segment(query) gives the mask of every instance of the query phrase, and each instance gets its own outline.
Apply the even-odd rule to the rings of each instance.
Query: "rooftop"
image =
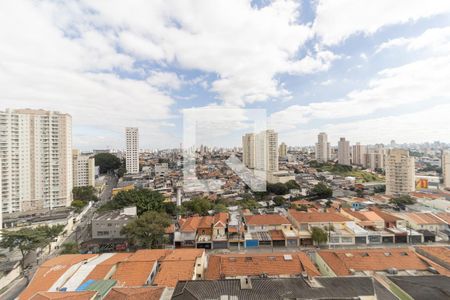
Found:
[[[351,275],[353,271],[357,272],[372,271],[385,271],[391,268],[394,268],[398,270],[426,270],[430,266],[417,256],[415,252],[407,248],[391,248],[387,249],[356,249],[328,250],[319,251],[318,253],[337,276],[342,276]]]
[[[119,263],[116,271],[111,278],[117,281],[117,285],[120,286],[132,287],[133,286],[142,286],[146,284],[148,280],[153,269],[157,263],[156,261],[125,261],[120,263]]]
[[[120,288],[116,287],[111,290],[103,300],[159,300],[161,296],[164,291],[164,287],[147,287],[129,288],[131,287],[125,288]]]
[[[278,225],[291,224],[291,222],[285,217],[281,215],[277,214],[267,214],[265,215],[253,215],[245,216],[245,223],[248,225]]]
[[[259,276],[263,274],[270,276],[297,276],[306,271],[308,275],[312,277],[320,275],[314,265],[306,254],[301,251],[296,253],[283,253],[257,254],[253,253],[243,254],[232,254],[210,255],[208,262],[208,268],[205,275],[207,280],[214,280],[232,277],[245,276]]]
[[[289,213],[297,222],[302,223],[315,223],[338,222],[344,222],[351,221],[350,219],[338,213],[332,212],[321,213],[319,212],[302,212],[294,210],[289,210]]]
[[[90,300],[95,298],[96,292],[92,291],[83,291],[81,292],[40,292],[36,293],[33,297],[30,298],[30,300],[49,300],[53,299],[76,300]]]

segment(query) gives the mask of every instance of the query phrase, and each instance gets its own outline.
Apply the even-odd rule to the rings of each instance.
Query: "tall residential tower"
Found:
[[[326,133],[323,132],[318,134],[318,142],[316,143],[315,152],[316,160],[319,162],[323,163],[329,161],[331,157],[331,150],[330,145],[328,142],[328,137]]]
[[[128,174],[135,174],[139,173],[139,132],[138,128],[132,127],[127,127],[126,130],[126,169]]]
[[[0,111],[0,165],[1,171],[0,182],[2,205],[2,212],[8,213],[40,209],[51,209],[70,205],[72,198],[72,135],[71,116],[63,113],[42,110],[23,109]]]
[[[351,161],[350,156],[351,158],[350,147],[350,142],[346,140],[346,139],[342,137],[339,141],[338,144],[338,163],[342,165],[351,165]]]
[[[445,189],[450,189],[450,150],[446,150],[443,152],[442,159],[442,169],[443,181],[443,185]]]
[[[415,159],[409,155],[409,151],[402,149],[391,149],[389,152],[386,163],[386,195],[398,195],[407,194],[415,190]]]

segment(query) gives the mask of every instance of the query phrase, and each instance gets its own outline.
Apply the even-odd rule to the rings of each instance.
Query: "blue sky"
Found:
[[[56,110],[71,114],[73,119],[73,145],[84,150],[99,148],[122,148],[124,144],[124,126],[140,127],[141,148],[158,148],[177,147],[183,139],[183,110],[196,111],[200,122],[206,124],[202,140],[216,146],[240,145],[240,134],[250,130],[251,109],[264,109],[268,119],[267,126],[280,132],[280,140],[290,145],[312,145],[318,132],[326,131],[335,145],[339,137],[345,136],[353,143],[388,143],[392,138],[400,142],[450,141],[450,127],[447,120],[450,110],[450,1],[443,1],[389,0],[240,1],[214,0],[170,1],[66,1],[62,3],[51,1],[18,1],[0,2],[0,109],[29,107]]]

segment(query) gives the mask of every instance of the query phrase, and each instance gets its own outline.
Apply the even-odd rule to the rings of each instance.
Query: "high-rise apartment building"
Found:
[[[346,140],[346,139],[342,137],[339,141],[338,144],[338,163],[342,165],[351,165],[351,161],[350,154],[351,156],[350,149],[350,142]]]
[[[363,145],[359,144],[361,143],[356,143],[356,145],[353,145],[352,148],[352,164],[361,166],[365,164],[366,155],[367,153],[367,146]]]
[[[409,151],[402,149],[391,149],[389,152],[386,163],[386,195],[397,195],[406,194],[415,190],[415,159],[409,155]]]
[[[270,172],[274,172],[278,171],[278,135],[275,131],[271,130],[266,130],[256,134],[248,134],[244,135],[243,140],[243,162],[248,168]]]
[[[316,160],[321,163],[329,161],[331,156],[331,148],[329,143],[328,142],[328,137],[326,133],[323,132],[318,134],[318,142],[316,143],[315,152]]]
[[[443,150],[442,161],[442,167],[443,181],[443,185],[445,189],[450,189],[450,150],[445,150],[444,152]]]
[[[126,130],[126,167],[127,173],[131,174],[135,174],[139,173],[139,132],[138,128],[132,127],[127,127]]]
[[[73,186],[76,187],[95,186],[95,158],[91,155],[87,155],[81,154],[80,150],[74,148],[72,153],[73,165]]]
[[[51,111],[27,109],[18,109],[15,110],[0,111],[0,167],[1,171],[0,182],[2,206],[2,212],[8,213],[40,209],[49,209],[71,205],[73,181],[72,174],[72,128],[70,115]]]
[[[287,156],[287,146],[284,142],[280,144],[279,149],[279,156],[283,158],[286,158]]]
[[[371,147],[367,149],[367,152],[364,159],[363,166],[366,168],[373,169],[371,170],[380,169],[385,169],[386,155],[386,150],[383,145],[376,145],[375,147]]]
[[[249,134],[245,134],[242,138],[243,152],[243,161],[244,165],[248,168],[253,169],[255,168],[255,134],[251,133],[247,133]]]

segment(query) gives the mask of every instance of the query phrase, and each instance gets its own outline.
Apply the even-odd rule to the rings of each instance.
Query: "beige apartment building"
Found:
[[[446,150],[443,152],[442,159],[442,167],[443,183],[443,187],[446,189],[450,189],[450,150]]]
[[[348,141],[343,137],[338,141],[338,163],[342,165],[351,165],[351,159],[350,146],[350,142]]]
[[[367,146],[365,145],[361,145],[359,142],[352,146],[352,164],[361,166],[365,165],[365,161],[367,152]]]
[[[40,209],[51,209],[70,205],[72,198],[72,128],[70,115],[52,111],[28,109],[9,110],[0,111],[0,165],[1,173],[0,180],[2,208],[3,213],[9,213]]]
[[[402,149],[393,149],[389,151],[386,163],[386,195],[397,195],[406,194],[415,190],[415,159],[409,155],[409,151]]]
[[[273,130],[266,130],[256,134],[251,133],[243,136],[243,162],[247,167],[251,169],[262,170],[268,172],[274,172],[278,171],[278,159],[279,155],[278,148],[278,134]]]
[[[95,158],[91,155],[81,154],[80,150],[74,148],[72,152],[73,164],[73,186],[78,187],[95,186]]]
[[[283,158],[286,158],[287,156],[287,146],[284,142],[280,144],[279,149],[279,156]]]
[[[318,142],[316,143],[315,150],[315,157],[318,162],[323,163],[329,161],[331,158],[331,149],[330,144],[328,141],[328,137],[326,133],[323,132],[318,134]]]

